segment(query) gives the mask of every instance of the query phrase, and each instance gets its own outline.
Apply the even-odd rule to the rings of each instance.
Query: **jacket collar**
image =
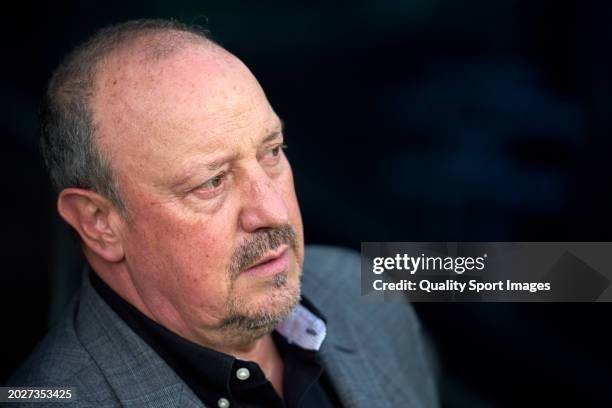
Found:
[[[126,407],[137,407],[157,405],[168,407],[205,407],[202,403],[186,384],[178,376],[147,344],[130,329],[102,299],[91,285],[87,273],[84,273],[79,308],[76,317],[76,326],[79,339],[100,368],[122,405]],[[94,320],[98,324],[90,324]]]
[[[333,385],[344,407],[351,408],[369,408],[374,406],[382,408],[391,408],[384,397],[384,393],[380,386],[379,376],[375,375],[375,371],[355,340],[361,335],[349,324],[347,317],[351,314],[351,310],[343,310],[349,306],[341,304],[337,297],[335,291],[339,288],[329,288],[327,284],[315,276],[319,275],[308,270],[309,265],[305,262],[302,290],[317,309],[321,310],[328,316],[326,337],[320,349],[320,356],[325,372]]]

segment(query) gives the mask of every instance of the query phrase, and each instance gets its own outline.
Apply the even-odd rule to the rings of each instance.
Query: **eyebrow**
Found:
[[[233,153],[232,155],[220,158],[209,163],[191,166],[178,177],[175,180],[172,184],[175,186],[181,186],[187,184],[199,170],[203,168],[209,171],[215,171],[222,167],[226,163],[236,160],[238,155]],[[262,145],[268,143],[281,137],[284,127],[282,119],[279,124],[258,144]]]
[[[275,129],[270,132],[260,143],[260,144],[264,144],[274,140],[280,137],[282,134],[284,130],[284,125],[283,121],[279,119],[280,120],[279,125],[276,126]]]
[[[284,127],[282,119],[279,124],[258,144],[262,145],[268,143],[276,139],[280,138],[283,132]],[[206,168],[211,171],[214,171],[218,169],[228,162],[236,159],[236,154],[216,160],[206,165]]]

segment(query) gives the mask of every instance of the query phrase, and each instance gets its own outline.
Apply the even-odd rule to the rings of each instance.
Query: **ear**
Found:
[[[121,219],[115,206],[106,198],[90,190],[75,188],[66,188],[59,194],[57,205],[58,211],[62,218],[76,230],[85,245],[96,254],[108,262],[119,262],[125,257],[120,233]]]

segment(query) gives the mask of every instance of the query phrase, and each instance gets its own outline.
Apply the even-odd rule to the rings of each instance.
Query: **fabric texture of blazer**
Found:
[[[319,246],[306,246],[302,291],[324,315],[327,321],[327,336],[320,350],[322,364],[343,405],[348,408],[397,407],[437,407],[438,400],[432,368],[417,319],[411,306],[407,304],[377,304],[362,302],[360,291],[360,257],[354,252],[336,248]],[[76,401],[68,406],[83,407],[204,407],[202,403],[181,379],[102,299],[94,289],[85,274],[81,288],[71,303],[62,321],[51,330],[6,385],[25,387],[73,387],[76,391]],[[48,406],[60,406],[50,402]]]

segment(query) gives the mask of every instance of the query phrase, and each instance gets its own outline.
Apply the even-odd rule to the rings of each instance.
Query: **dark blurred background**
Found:
[[[361,241],[612,241],[611,195],[612,65],[612,3],[587,1],[473,0],[289,1],[90,1],[15,5],[3,17],[2,134],[0,167],[4,175],[1,294],[2,331],[0,383],[4,381],[58,317],[75,287],[82,262],[66,228],[55,214],[54,196],[39,159],[37,109],[45,83],[62,56],[96,29],[113,22],[142,17],[172,17],[209,28],[217,41],[244,60],[261,82],[273,106],[286,123],[288,145],[304,219],[307,242],[341,245],[358,249]],[[526,406],[612,406],[611,304],[416,304],[417,310],[440,355],[442,399],[445,407]]]

